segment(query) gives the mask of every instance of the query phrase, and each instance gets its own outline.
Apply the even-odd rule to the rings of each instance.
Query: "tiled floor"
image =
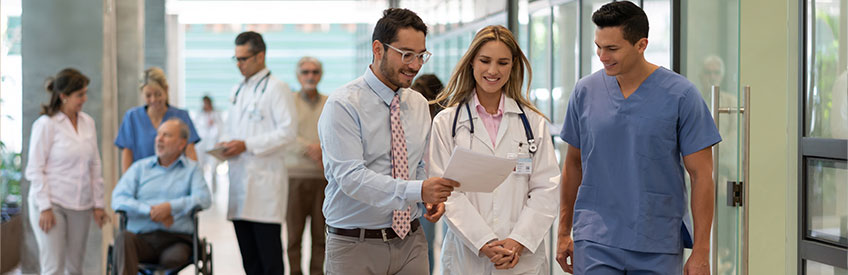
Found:
[[[228,183],[226,179],[226,170],[225,166],[220,166],[224,168],[219,170],[218,185],[213,196],[213,203],[210,208],[200,213],[200,236],[205,238],[213,244],[213,262],[214,274],[236,275],[245,273],[242,266],[241,256],[232,223],[226,219],[228,196],[227,192],[228,188]],[[310,255],[311,242],[311,238],[308,234],[304,234],[302,255]],[[178,274],[183,275],[195,274],[193,266],[183,270]],[[21,274],[20,268],[2,275],[16,275]],[[308,267],[308,258],[304,258],[301,266]],[[286,265],[287,275],[290,268],[284,254],[284,262]],[[309,222],[307,222],[305,232],[309,232]],[[304,274],[308,274],[309,269],[303,269]],[[287,235],[284,230],[283,236]],[[90,269],[96,269],[96,267],[88,268]]]
[[[218,185],[215,193],[213,197],[213,203],[210,208],[200,213],[199,222],[200,236],[205,238],[213,244],[213,268],[215,274],[222,274],[231,275],[244,274],[241,258],[234,230],[231,222],[226,219],[228,198],[227,196],[228,184],[225,173],[218,176]],[[311,239],[308,234],[304,234],[302,255],[310,255]],[[194,274],[194,267],[188,267],[178,274],[185,275]],[[300,266],[308,267],[308,258],[304,258]],[[286,272],[290,271],[288,260],[284,259],[286,266]],[[304,274],[308,274],[308,269],[304,269]],[[309,232],[308,223],[305,232]],[[287,235],[284,230],[283,236]]]

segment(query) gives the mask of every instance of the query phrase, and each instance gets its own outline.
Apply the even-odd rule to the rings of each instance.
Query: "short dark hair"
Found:
[[[433,74],[423,74],[416,79],[410,87],[412,89],[422,94],[428,101],[432,101],[438,98],[439,93],[444,89],[444,86],[437,76]],[[429,110],[432,119],[441,109],[442,111],[441,104],[436,103],[432,104],[429,104]]]
[[[643,38],[648,38],[649,28],[649,24],[647,16],[643,10],[632,2],[626,1],[619,1],[606,4],[593,13],[592,20],[598,28],[615,27],[622,27],[622,31],[624,38],[632,44],[634,44]]]
[[[435,74],[423,74],[417,78],[411,86],[412,89],[417,91],[423,95],[428,101],[434,100],[444,87],[442,83]]]
[[[388,49],[386,45],[397,41],[397,30],[410,27],[427,35],[427,27],[419,16],[411,10],[399,8],[390,8],[385,10],[384,10],[382,18],[377,22],[372,35],[372,41],[377,40],[384,44],[384,49]]]
[[[252,31],[246,31],[248,32],[243,32],[238,35],[235,41],[235,45],[239,46],[249,44],[250,49],[254,54],[266,51],[266,46],[264,41],[262,35],[256,32]]]

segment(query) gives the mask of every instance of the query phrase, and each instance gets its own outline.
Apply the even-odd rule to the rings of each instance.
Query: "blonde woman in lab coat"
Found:
[[[544,240],[557,212],[559,172],[546,119],[520,92],[525,70],[530,80],[530,68],[527,60],[510,31],[501,26],[487,26],[477,33],[468,50],[458,63],[447,86],[434,102],[447,102],[446,109],[434,117],[430,142],[430,176],[442,176],[455,146],[481,153],[519,160],[515,170],[493,193],[482,193],[454,191],[444,204],[444,213],[448,226],[442,250],[441,264],[443,274],[547,274],[549,261]]]

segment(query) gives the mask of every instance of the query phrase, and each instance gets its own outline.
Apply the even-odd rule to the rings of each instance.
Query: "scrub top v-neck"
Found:
[[[583,177],[575,205],[573,232],[575,240],[586,240],[634,251],[658,253],[678,253],[683,243],[681,229],[686,211],[686,192],[682,157],[713,145],[721,140],[707,107],[696,88],[682,76],[660,66],[629,97],[624,98],[616,78],[601,70],[579,81],[570,99],[561,135],[563,140],[581,150]]]

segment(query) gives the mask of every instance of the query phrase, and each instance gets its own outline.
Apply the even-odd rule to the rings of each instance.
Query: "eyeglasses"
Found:
[[[259,53],[257,53],[250,56],[245,57],[241,57],[233,56],[232,59],[233,61],[238,62],[245,62],[249,59],[257,55]]]
[[[317,75],[321,74],[321,71],[319,70],[301,70],[300,73],[302,75],[307,75],[311,73],[312,74]]]
[[[416,59],[420,61],[422,65],[426,63],[432,55],[430,52],[426,51],[417,54],[414,52],[401,50],[390,45],[385,43],[381,43],[384,45],[396,51],[402,55],[402,62],[405,64],[410,64]]]

